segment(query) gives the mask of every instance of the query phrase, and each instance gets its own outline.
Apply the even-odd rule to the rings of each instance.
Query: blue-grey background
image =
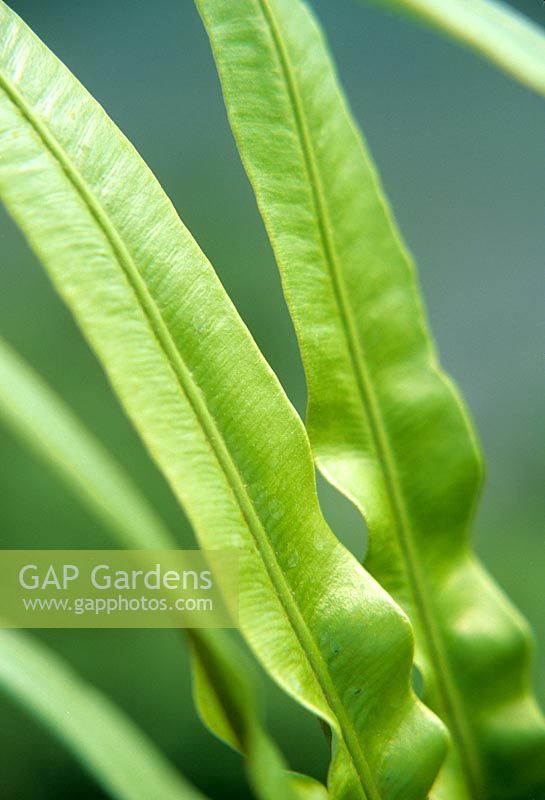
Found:
[[[348,0],[317,0],[314,4],[324,25],[354,112],[364,129],[406,239],[418,261],[423,290],[442,360],[463,390],[480,434],[488,465],[487,483],[476,526],[476,547],[491,570],[531,622],[539,640],[535,677],[541,698],[545,700],[544,529],[544,304],[545,102],[464,49],[410,23]],[[13,6],[99,100],[155,171],[183,218],[215,266],[225,286],[300,412],[304,413],[305,391],[301,366],[270,250],[230,134],[206,37],[191,0],[96,0],[92,4],[67,0],[11,0]],[[197,785],[216,798],[249,797],[240,759],[212,737],[199,723],[192,705],[186,653],[174,631],[59,631],[40,634],[68,658],[80,673],[111,694]],[[188,547],[194,543],[189,527],[115,402],[102,373],[18,232],[2,212],[0,219],[0,332],[26,356],[122,461]],[[4,431],[0,430],[0,547],[108,547],[108,536],[55,479]],[[102,793],[51,737],[1,696],[0,750],[2,797],[29,800],[69,797],[102,797]],[[326,745],[315,722],[269,685],[268,718],[293,767],[322,776]],[[363,525],[347,503],[322,486],[325,512],[343,539],[359,554],[363,549]],[[540,0],[513,4],[543,24],[545,8]]]

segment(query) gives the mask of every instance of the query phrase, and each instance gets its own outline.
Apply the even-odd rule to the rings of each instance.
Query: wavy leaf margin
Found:
[[[545,724],[529,688],[531,638],[526,624],[471,554],[468,535],[481,478],[480,456],[466,412],[452,383],[440,370],[427,329],[411,263],[396,231],[377,177],[339,87],[321,33],[306,6],[296,0],[240,0],[230,5],[217,0],[197,0],[217,63],[231,125],[274,250],[299,341],[309,389],[308,428],[317,464],[328,479],[355,503],[365,516],[371,536],[366,566],[410,615],[417,634],[417,662],[425,677],[425,701],[445,720],[454,739],[447,765],[434,791],[437,797],[518,798],[526,792],[545,790]]]

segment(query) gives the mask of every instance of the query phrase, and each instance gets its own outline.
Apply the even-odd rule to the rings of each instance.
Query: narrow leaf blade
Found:
[[[349,798],[423,800],[445,752],[443,727],[416,699],[409,683],[414,639],[407,619],[381,588],[335,539],[322,517],[317,501],[311,453],[303,426],[236,313],[212,269],[147,168],[96,103],[3,3],[0,18],[5,35],[0,60],[0,193],[11,215],[21,226],[106,369],[111,382],[153,456],[186,509],[203,546],[240,551],[240,621],[244,635],[268,671],[296,700],[322,717],[335,732],[331,782],[335,796]]]
[[[545,94],[545,33],[541,27],[507,4],[493,0],[372,0],[380,6],[393,9],[411,16],[436,29],[487,58],[524,85],[541,94]]]
[[[204,800],[203,795],[186,782],[163,757],[156,748],[122,711],[97,690],[84,683],[62,660],[31,635],[21,631],[0,629],[0,688],[29,710],[31,714],[45,724],[82,763],[113,797],[123,800],[148,800],[153,797],[159,797],[163,800]]]
[[[16,353],[0,337],[0,417],[9,429],[49,465],[99,520],[106,523],[119,545],[135,549],[175,549],[178,545],[129,478],[96,439],[74,416],[62,401]],[[288,777],[282,757],[262,727],[254,695],[253,674],[242,651],[224,631],[187,629],[185,633],[189,639],[195,683],[198,687],[198,705],[203,720],[214,733],[247,757],[249,775],[259,800],[291,800],[308,796]]]
[[[165,526],[118,465],[114,463],[105,449],[28,365],[0,337],[0,417],[6,426],[40,457],[53,468],[98,519],[113,531],[121,546],[137,549],[168,549],[176,546]]]
[[[516,799],[545,786],[545,725],[529,689],[530,639],[527,626],[469,552],[468,532],[481,479],[480,457],[465,409],[449,379],[441,372],[429,338],[411,264],[393,224],[377,177],[342,96],[321,34],[305,5],[295,0],[240,0],[233,5],[216,0],[197,0],[215,55],[232,128],[275,252],[300,345],[309,389],[308,427],[318,467],[365,514],[371,539],[366,566],[411,616],[417,635],[417,661],[425,677],[425,700],[447,723],[454,741],[437,796]]]

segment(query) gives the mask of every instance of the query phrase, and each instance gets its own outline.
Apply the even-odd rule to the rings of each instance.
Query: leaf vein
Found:
[[[147,286],[123,240],[62,146],[41,120],[35,116],[22,95],[1,72],[0,86],[61,167],[108,242],[113,254],[123,271],[140,304],[154,337],[172,369],[182,393],[188,400],[219,466],[226,478],[242,515],[254,540],[257,550],[261,553],[264,566],[278,599],[305,654],[326,702],[339,725],[339,730],[363,788],[361,800],[380,800],[380,796],[374,787],[370,769],[361,751],[357,734],[350,719],[345,713],[343,704],[318,646],[300,611],[258,514],[213,416],[204,399],[202,391],[189,371]]]
[[[342,277],[323,190],[303,107],[289,54],[284,45],[268,0],[257,0],[269,27],[279,63],[284,76],[303,155],[314,206],[316,221],[329,273],[339,317],[354,370],[361,404],[368,419],[378,459],[382,462],[386,489],[400,544],[406,562],[410,589],[427,637],[430,659],[434,664],[445,714],[461,755],[461,760],[472,797],[480,796],[477,787],[481,784],[475,748],[470,731],[465,723],[460,701],[451,676],[440,634],[435,625],[426,595],[425,581],[414,553],[413,535],[397,473],[395,461],[384,422],[375,395],[365,362],[364,348],[358,336],[351,306]]]

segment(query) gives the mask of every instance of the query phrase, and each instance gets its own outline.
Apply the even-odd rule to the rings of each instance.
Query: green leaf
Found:
[[[122,546],[137,549],[167,549],[178,547],[159,518],[103,447],[29,366],[0,337],[0,419],[38,455],[50,465],[95,515],[113,531]]]
[[[472,555],[467,537],[481,478],[481,465],[474,436],[457,392],[439,367],[426,328],[412,266],[396,231],[374,171],[339,88],[320,32],[306,7],[295,0],[240,0],[234,5],[215,0],[198,0],[218,67],[231,124],[275,252],[302,353],[309,390],[308,428],[318,465],[331,482],[352,499],[365,516],[371,537],[366,567],[408,612],[417,634],[417,662],[425,677],[425,700],[448,725],[454,742],[436,797],[519,798],[545,787],[545,725],[529,689],[530,638],[527,627]]]
[[[242,631],[267,670],[296,700],[319,715],[334,730],[331,791],[336,797],[390,800],[424,798],[445,752],[444,728],[416,699],[409,683],[414,641],[408,619],[329,531],[317,503],[312,459],[304,428],[201,252],[146,166],[92,98],[4,4],[0,6],[3,48],[0,58],[0,193],[11,215],[19,223],[106,369],[109,378],[150,451],[186,509],[202,545],[213,549],[237,548],[240,558],[240,618]]]
[[[177,549],[177,543],[119,466],[96,439],[75,417],[62,401],[16,353],[0,338],[0,419],[58,474],[100,520],[105,522],[120,545],[136,549]],[[187,629],[185,633],[191,646],[193,668],[199,707],[203,720],[215,734],[247,756],[249,775],[257,797],[267,800],[290,800],[297,797],[306,798],[305,789],[298,789],[287,776],[283,760],[261,725],[255,695],[253,673],[242,651],[224,631]],[[323,788],[317,784],[314,788],[318,794]]]
[[[294,797],[303,800],[327,800],[327,792],[321,784],[307,776],[295,775],[286,772],[284,762],[275,745],[265,733],[261,725],[256,710],[259,706],[259,699],[253,683],[252,667],[231,637],[227,637],[223,631],[188,630],[194,663],[193,679],[196,703],[202,718],[212,731],[238,751],[245,754],[248,760],[248,776],[257,796],[263,800],[289,800]]]
[[[203,800],[203,795],[183,780],[156,748],[123,712],[98,691],[84,682],[54,653],[32,636],[21,631],[5,629],[0,631],[0,688],[24,706],[50,730],[69,749],[112,796],[121,800],[149,800],[154,797],[163,800]]]
[[[382,8],[395,10],[411,16],[438,30],[489,59],[516,79],[538,93],[545,94],[545,33],[541,27],[505,3],[488,0],[371,0]]]

